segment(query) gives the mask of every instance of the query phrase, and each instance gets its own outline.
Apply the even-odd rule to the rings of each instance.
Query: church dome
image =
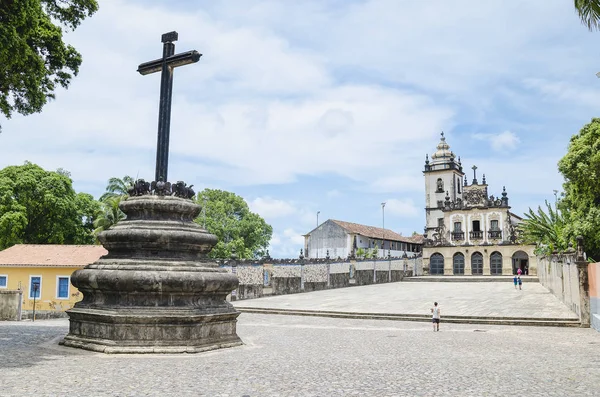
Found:
[[[454,153],[450,149],[450,147],[446,141],[443,132],[441,134],[441,140],[437,146],[437,150],[432,156],[432,161],[436,163],[442,162],[447,160],[449,161],[453,161],[455,157]]]

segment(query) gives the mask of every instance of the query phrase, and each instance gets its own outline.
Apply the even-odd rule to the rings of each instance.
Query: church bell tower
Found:
[[[440,142],[438,143],[436,152],[431,156],[431,162],[427,154],[424,169],[425,186],[426,220],[425,233],[431,238],[432,231],[442,225],[444,216],[442,211],[445,201],[449,200],[453,202],[458,199],[462,200],[462,183],[464,175],[460,159],[456,160],[454,153],[451,150],[442,131]]]

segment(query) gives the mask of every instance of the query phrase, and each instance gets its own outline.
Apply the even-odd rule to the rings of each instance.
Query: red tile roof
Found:
[[[12,266],[31,267],[82,267],[92,263],[108,253],[106,249],[100,245],[57,245],[19,244],[8,248],[0,252],[0,267]]]
[[[390,240],[403,242],[417,244],[423,244],[423,235],[417,235],[410,237],[406,237],[399,234],[388,229],[386,229],[347,222],[335,220],[330,220],[351,233],[359,234],[366,237],[378,239],[385,237],[385,240]]]

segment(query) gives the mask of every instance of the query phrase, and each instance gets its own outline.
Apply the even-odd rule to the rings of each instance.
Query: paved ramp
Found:
[[[537,283],[525,283],[522,290],[516,290],[511,282],[424,282],[403,282],[336,289],[297,294],[266,297],[258,299],[232,302],[240,311],[269,312],[283,314],[324,315],[332,317],[378,318],[420,321],[428,320],[433,302],[437,301],[442,311],[442,321],[456,322],[541,325],[577,325],[578,317],[544,287]]]

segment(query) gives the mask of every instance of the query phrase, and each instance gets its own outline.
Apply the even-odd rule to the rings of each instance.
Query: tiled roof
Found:
[[[385,236],[385,240],[390,240],[410,243],[419,244],[423,243],[423,235],[417,235],[410,237],[406,237],[387,229],[369,226],[353,223],[335,220],[331,220],[350,233],[354,233],[371,238],[380,239]]]
[[[23,266],[27,267],[31,266],[42,267],[82,267],[92,263],[108,253],[106,249],[100,245],[57,245],[19,244],[8,248],[0,252],[0,266]]]

